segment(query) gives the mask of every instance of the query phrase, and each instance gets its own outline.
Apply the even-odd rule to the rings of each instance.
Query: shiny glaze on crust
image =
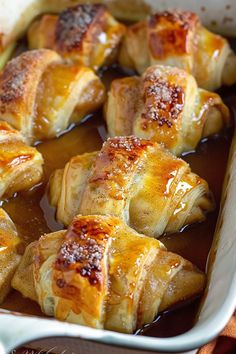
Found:
[[[159,308],[163,310],[170,305],[194,294],[198,294],[204,289],[205,275],[199,271],[190,263],[176,254],[167,251],[162,243],[157,240],[138,234],[118,219],[111,216],[85,216],[77,215],[68,230],[44,235],[39,241],[35,243],[36,253],[41,261],[34,257],[34,270],[38,272],[35,285],[39,302],[45,314],[52,315],[59,319],[100,328],[115,330],[119,332],[132,333],[137,326],[137,315],[139,315],[139,324],[148,323],[154,319]],[[176,283],[178,288],[182,282],[177,276],[184,277],[184,271],[196,274],[196,282],[192,285],[187,281],[192,290],[188,286],[180,291],[176,298],[172,293]],[[147,319],[145,314],[152,302],[154,303]],[[151,292],[145,293],[145,287],[149,287]],[[55,300],[52,304],[51,298]]]
[[[25,162],[31,160],[33,157],[33,155],[27,154],[23,154],[21,153],[20,155],[12,157],[11,159],[10,155],[8,159],[5,158],[2,162],[0,157],[0,166],[1,168],[5,166],[7,166],[9,168],[13,168],[18,165],[19,165],[23,162]],[[7,147],[6,150],[8,150]]]
[[[107,187],[109,190],[108,194],[113,198],[120,200],[125,198],[125,192],[127,185],[127,177],[133,174],[135,170],[141,168],[142,163],[141,161],[150,147],[155,146],[152,142],[132,136],[128,137],[111,138],[106,141],[103,145],[101,152],[98,154],[93,171],[89,179],[89,183],[92,188],[96,187],[96,182],[102,183],[105,188],[106,183],[112,183],[113,188]]]
[[[19,101],[27,94],[29,85],[31,88],[32,80],[32,71],[35,76],[33,81],[37,82],[39,78],[38,76],[41,75],[41,70],[43,70],[48,64],[54,60],[58,60],[59,58],[56,53],[49,51],[38,51],[32,51],[22,54],[21,56],[14,59],[8,64],[5,69],[0,76],[0,112],[4,113],[6,109],[4,104],[8,105],[13,104],[13,107]]]
[[[17,191],[29,188],[40,181],[43,173],[43,169],[42,167],[43,161],[42,157],[35,148],[25,144],[23,136],[17,131],[9,126],[5,121],[0,124],[0,172],[1,176],[0,180],[1,192],[1,196],[12,196]]]
[[[184,93],[183,88],[175,84],[171,84],[164,79],[160,78],[155,75],[150,74],[144,77],[144,90],[145,112],[141,114],[144,120],[142,125],[143,129],[147,129],[148,121],[156,121],[159,126],[163,126],[165,124],[170,128],[172,127],[173,121],[177,120],[183,109],[184,101]]]
[[[67,9],[60,14],[56,25],[55,34],[55,38],[58,48],[62,51],[69,52],[75,49],[81,48],[83,39],[93,22],[96,21],[96,17],[100,16],[106,9],[105,5],[95,4],[83,4]]]
[[[163,144],[175,154],[179,156],[184,151],[194,150],[202,137],[206,137],[212,135],[221,130],[223,126],[228,126],[230,121],[229,116],[229,111],[219,95],[199,88],[193,76],[181,69],[165,65],[154,65],[145,70],[141,77],[135,76],[113,81],[111,88],[108,94],[108,98],[105,110],[105,114],[109,133],[112,137],[116,136],[133,134],[139,137],[152,140]]]
[[[195,25],[199,22],[198,16],[193,12],[189,11],[181,11],[175,10],[173,11],[165,11],[161,13],[157,13],[151,16],[150,15],[149,23],[150,27],[154,27],[157,23],[161,23],[162,21],[166,21],[178,25],[178,27],[186,29],[193,29]]]
[[[84,4],[72,7],[62,12],[59,16],[45,15],[33,22],[28,31],[28,40],[30,49],[39,48],[50,48],[59,52],[62,56],[67,58],[71,61],[75,61],[96,70],[103,65],[112,62],[116,57],[118,46],[126,29],[124,25],[116,21],[111,14],[107,11],[106,6],[98,4]]]
[[[181,12],[176,10],[172,12],[166,11],[162,13],[158,13],[150,17],[148,24],[150,32],[149,43],[149,47],[153,57],[157,59],[162,60],[171,54],[179,55],[188,54],[192,47],[189,41],[188,37],[191,31],[194,31],[195,27],[199,22],[198,17],[194,13],[185,11]],[[160,27],[156,33],[156,26]]]
[[[1,121],[0,122],[0,141],[5,140],[11,140],[9,139],[13,138],[17,140],[23,141],[23,137],[18,130],[13,129],[7,122]]]
[[[99,286],[101,282],[101,269],[100,261],[103,257],[104,249],[104,245],[107,241],[109,236],[114,228],[114,225],[109,225],[108,223],[88,217],[83,217],[82,219],[76,218],[74,219],[65,236],[65,240],[60,250],[55,263],[55,269],[59,271],[73,271],[88,279],[91,285],[95,285]],[[63,288],[67,284],[61,279],[57,279],[56,283],[58,287]]]
[[[217,217],[222,185],[232,133],[227,132],[227,134],[211,139],[200,144],[196,151],[185,155],[184,159],[190,164],[193,170],[207,180],[215,196],[217,207],[215,211],[209,215],[205,222],[186,228],[181,234],[164,236],[161,240],[170,251],[178,253],[195,263],[200,269],[204,270],[206,261],[213,235]],[[37,146],[43,154],[45,161],[45,180],[57,168],[62,168],[71,157],[77,154],[99,150],[105,137],[106,137],[102,112],[57,139],[53,139]],[[61,229],[63,227],[55,221],[54,209],[50,207],[44,194],[45,186],[41,185],[28,192],[19,193],[17,197],[4,203],[4,207],[16,223],[25,244],[36,239],[44,233]],[[160,337],[173,336],[185,332],[193,326],[195,316],[199,307],[199,301],[197,300],[181,308],[174,309],[159,316],[153,324],[143,329],[142,334]],[[22,297],[19,293],[13,291],[8,297],[2,307],[10,310],[42,316],[39,306],[35,303]],[[103,72],[103,78],[108,87],[111,79],[127,76],[120,68],[116,68]],[[230,108],[235,106],[235,97],[232,93],[234,89],[229,89],[222,94]]]

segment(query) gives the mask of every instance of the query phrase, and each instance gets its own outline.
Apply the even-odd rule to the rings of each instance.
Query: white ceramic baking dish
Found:
[[[233,141],[226,175],[220,215],[210,259],[215,258],[210,272],[209,281],[204,302],[197,322],[193,328],[184,334],[169,338],[157,338],[127,335],[103,330],[98,330],[54,320],[27,316],[16,313],[0,310],[0,354],[10,353],[17,346],[37,340],[33,345],[34,348],[40,348],[46,351],[55,353],[96,354],[100,353],[125,354],[139,352],[144,354],[150,351],[157,353],[166,352],[181,352],[195,353],[196,349],[216,337],[226,324],[236,307],[236,205],[236,136]],[[129,12],[124,9],[132,8],[132,18],[137,18],[145,14],[148,10],[153,10],[179,7],[196,11],[201,17],[204,23],[222,33],[236,36],[236,0],[187,0],[164,0],[160,1],[150,0],[105,0],[115,15],[126,17]],[[15,18],[19,18],[27,25],[29,21],[26,17],[29,6],[34,7],[34,15],[38,14],[41,2],[45,3],[45,12],[52,3],[58,2],[58,8],[69,4],[73,4],[80,1],[66,0],[16,0],[0,0],[0,33],[6,42],[9,38],[9,33],[17,22]],[[16,25],[14,36],[18,34]]]

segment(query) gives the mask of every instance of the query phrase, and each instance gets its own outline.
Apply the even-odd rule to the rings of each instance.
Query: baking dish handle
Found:
[[[54,321],[50,319],[45,319],[41,318],[39,322],[37,317],[25,316],[21,314],[9,312],[10,311],[0,310],[0,354],[7,354],[14,353],[14,349],[26,343],[32,342],[37,339],[60,336],[78,336],[78,331],[73,331],[71,327],[69,332],[67,328],[67,324],[58,321]]]

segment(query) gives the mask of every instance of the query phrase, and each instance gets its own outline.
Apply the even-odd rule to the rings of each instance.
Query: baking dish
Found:
[[[54,352],[62,352],[66,345],[74,353],[99,353],[103,351],[118,353],[132,353],[130,349],[117,348],[124,347],[138,349],[144,353],[151,350],[157,352],[180,352],[188,350],[193,350],[215,337],[227,322],[236,305],[236,277],[235,273],[236,263],[234,256],[236,248],[234,237],[235,228],[234,221],[236,212],[233,207],[236,193],[236,186],[235,182],[236,166],[235,154],[236,144],[234,139],[230,156],[228,171],[226,175],[224,191],[222,201],[222,209],[218,224],[215,240],[211,254],[215,259],[204,303],[198,321],[193,329],[177,337],[163,339],[125,335],[106,331],[97,330],[47,319],[35,318],[1,311],[0,324],[0,337],[2,353],[8,352],[20,344],[41,338],[52,337],[73,337],[77,339],[52,340],[45,343],[34,343],[34,347],[38,346],[46,350],[56,347]],[[201,1],[197,3],[193,1],[188,2],[187,6],[200,14],[204,22],[227,34],[234,34],[235,26],[233,13],[236,9],[232,1],[224,3],[209,1],[207,5]],[[171,7],[181,7],[186,8],[184,1],[163,1],[160,9]],[[13,1],[1,2],[4,11],[0,11],[2,17],[6,11],[6,5],[9,10],[14,8]],[[156,1],[146,1],[146,11],[151,7],[155,9],[160,8]],[[133,1],[128,4],[135,9],[143,8],[140,1]],[[115,14],[121,14],[112,1]],[[141,11],[137,11],[135,18],[140,17]],[[220,13],[219,22],[211,22],[216,20]],[[34,15],[38,11],[36,5]],[[121,1],[118,6],[123,6]],[[73,1],[67,2],[66,6]],[[9,22],[5,19],[4,23]]]

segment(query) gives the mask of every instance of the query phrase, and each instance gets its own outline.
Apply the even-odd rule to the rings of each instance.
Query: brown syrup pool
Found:
[[[41,143],[37,147],[44,157],[45,163],[45,174],[44,183],[35,187],[31,190],[19,194],[14,198],[3,203],[3,207],[9,214],[17,226],[25,245],[38,238],[44,233],[61,229],[62,225],[56,222],[53,209],[48,204],[45,188],[49,176],[54,169],[63,167],[70,158],[75,155],[100,149],[103,141],[106,137],[106,130],[101,111],[89,117],[86,121],[55,139]],[[187,228],[180,233],[164,236],[160,239],[170,250],[183,256],[194,263],[201,269],[205,269],[207,257],[211,245],[219,209],[221,192],[232,135],[232,128],[220,136],[211,138],[201,143],[196,151],[187,154],[183,157],[191,166],[192,170],[207,180],[216,200],[216,210],[209,214],[204,222]],[[181,307],[173,309],[160,315],[154,322],[141,330],[137,334],[162,337],[173,336],[184,332],[192,327],[199,307],[200,299],[196,299]],[[39,306],[35,303],[22,297],[19,293],[13,290],[1,307],[5,309],[42,316]],[[128,76],[118,67],[101,72],[104,83],[108,86],[111,80],[117,77]],[[236,100],[236,87],[219,92],[233,112],[236,108],[232,106]],[[235,96],[231,93],[235,90]]]

